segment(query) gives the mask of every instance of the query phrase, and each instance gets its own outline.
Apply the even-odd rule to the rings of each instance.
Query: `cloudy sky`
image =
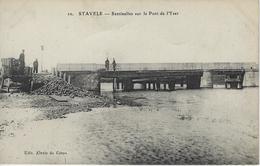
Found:
[[[117,0],[33,0],[0,0],[0,57],[17,57],[23,48],[25,51],[27,64],[31,65],[34,59],[38,58],[41,63],[43,55],[43,64],[45,68],[55,67],[57,63],[104,63],[105,57],[114,58],[120,63],[157,62],[246,62],[258,62],[258,0],[159,0],[155,1],[141,0],[125,0],[121,1]],[[78,16],[78,11],[101,11],[109,13],[113,11],[117,12],[170,11],[179,12],[178,16]],[[75,16],[67,16],[67,12],[72,12]],[[44,49],[42,52],[40,45],[44,45]]]

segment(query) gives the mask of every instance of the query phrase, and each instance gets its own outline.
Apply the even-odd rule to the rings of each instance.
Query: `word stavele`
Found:
[[[101,11],[79,11],[78,14],[78,16],[100,16],[104,15],[117,16],[132,16],[136,15],[137,16],[141,15],[146,16],[164,16],[164,15],[168,16],[179,15],[179,13],[178,12],[168,11],[164,11],[158,12],[150,11],[136,12],[132,13],[134,12],[117,12],[113,11],[110,13],[105,13]],[[68,15],[73,16],[73,13],[68,13]]]
[[[92,11],[94,12],[88,11],[79,11],[78,14],[80,16],[102,16],[104,13],[100,11]]]
[[[34,152],[30,151],[24,151],[24,154],[27,155],[67,155],[67,152],[57,151],[56,152],[52,151],[48,152],[44,151],[38,151]]]

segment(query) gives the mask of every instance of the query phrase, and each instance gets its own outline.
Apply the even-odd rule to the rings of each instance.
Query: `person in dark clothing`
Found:
[[[109,69],[109,62],[108,57],[105,62],[105,67],[108,72]]]
[[[25,50],[23,48],[22,52],[19,57],[19,73],[24,74],[25,62],[25,55],[24,54]]]
[[[38,60],[36,59],[33,63],[33,73],[38,73]]]
[[[113,59],[112,65],[113,67],[113,71],[116,71],[116,65],[117,65],[114,58]]]

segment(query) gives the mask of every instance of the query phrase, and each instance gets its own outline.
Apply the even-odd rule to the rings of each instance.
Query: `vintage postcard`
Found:
[[[0,164],[90,164],[149,165],[224,164],[259,164],[259,15],[259,4],[258,0],[97,0],[0,0]]]

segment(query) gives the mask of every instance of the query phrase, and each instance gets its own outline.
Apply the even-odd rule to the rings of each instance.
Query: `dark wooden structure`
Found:
[[[214,75],[221,75],[225,77],[225,88],[230,89],[243,89],[243,82],[245,73],[245,69],[216,69],[209,71]]]
[[[187,89],[199,89],[200,87],[201,76],[203,75],[203,70],[170,70],[172,71],[164,70],[144,70],[140,71],[100,71],[100,78],[109,78],[113,79],[113,90],[120,89],[119,85],[121,84],[121,89],[123,89],[123,91],[130,91],[134,90],[134,84],[137,83],[142,84],[142,89],[144,90],[148,89],[149,90],[153,89],[158,91],[161,90],[175,90],[175,84],[180,84],[182,87],[184,83],[185,84],[187,85]],[[161,84],[163,84],[163,88],[161,88]]]
[[[21,58],[23,59],[7,58],[3,58],[1,59],[2,63],[2,70],[0,76],[0,89],[3,89],[6,85],[7,89],[7,92],[9,92],[9,90],[13,84],[16,84],[16,86],[19,86],[20,90],[23,91],[27,92],[31,90],[32,80],[32,68],[30,67],[26,67],[24,61],[24,57]],[[5,83],[5,80],[8,80],[7,85],[3,84]],[[12,85],[11,83],[12,81]]]

